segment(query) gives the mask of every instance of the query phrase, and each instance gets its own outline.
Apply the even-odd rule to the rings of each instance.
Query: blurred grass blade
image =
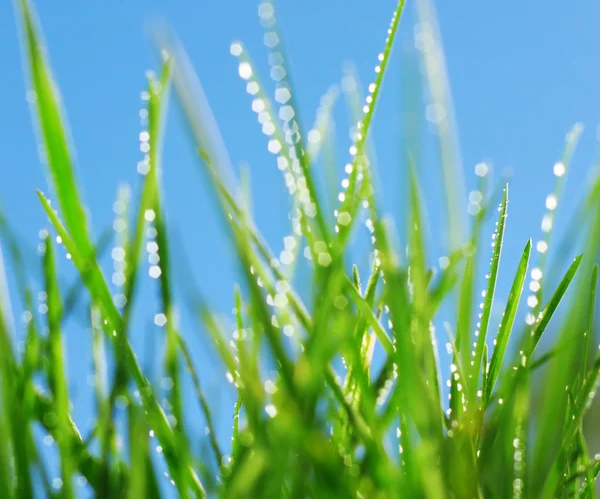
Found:
[[[13,489],[17,492],[18,496],[33,497],[26,456],[15,447],[21,443],[15,438],[16,431],[14,417],[13,397],[14,389],[13,382],[18,379],[17,369],[7,320],[11,310],[6,310],[8,302],[4,297],[8,297],[8,293],[4,294],[7,289],[7,283],[2,250],[0,245],[0,393],[0,431],[3,438],[0,444],[0,464],[7,466],[0,470],[0,482],[6,486],[5,490],[9,498],[13,496]]]
[[[590,290],[588,299],[587,326],[586,332],[584,333],[585,337],[585,343],[583,353],[583,367],[581,372],[585,375],[587,374],[587,366],[590,349],[590,345],[595,334],[594,324],[596,301],[598,278],[599,269],[598,264],[595,264],[592,271]]]
[[[555,224],[556,213],[556,209],[560,201],[571,159],[583,130],[583,125],[577,122],[566,135],[565,144],[561,160],[554,165],[553,172],[556,178],[554,190],[546,199],[546,205],[547,211],[542,221],[542,226],[543,236],[541,241],[537,243],[536,247],[544,250],[539,251],[540,255],[539,267],[544,275],[547,270],[546,265],[548,253],[548,249]],[[540,286],[535,294],[538,304],[534,311],[536,315],[541,305],[543,297],[544,286]]]
[[[73,481],[74,467],[70,444],[67,437],[68,433],[66,426],[69,420],[69,399],[67,383],[67,372],[65,368],[62,339],[60,328],[62,311],[62,306],[56,274],[55,264],[50,236],[45,239],[44,270],[46,285],[48,316],[48,337],[50,358],[49,373],[49,383],[54,397],[57,410],[57,419],[59,423],[59,437],[57,441],[60,451],[60,457],[62,473],[62,494],[67,498],[74,498]]]
[[[562,479],[560,468],[561,461],[567,458],[567,453],[579,431],[583,420],[583,416],[590,407],[595,397],[598,384],[600,380],[600,352],[596,357],[593,364],[577,397],[573,404],[572,411],[572,415],[567,422],[567,426],[562,438],[562,443],[554,458],[553,464],[544,487],[543,493],[549,494],[554,492]]]
[[[435,346],[435,340],[432,336],[430,324],[430,318],[427,314],[428,284],[426,264],[426,253],[424,235],[425,224],[421,209],[420,190],[415,169],[411,158],[409,158],[409,200],[410,200],[408,245],[409,251],[408,256],[412,289],[413,321],[412,334],[417,361],[424,366],[426,383],[432,392],[434,400],[439,400],[441,396],[438,378],[437,353]]]
[[[277,92],[287,91],[285,102],[281,102],[280,117],[283,122],[286,131],[285,140],[290,147],[287,158],[292,165],[292,170],[296,169],[299,190],[304,193],[300,198],[300,209],[304,215],[303,221],[309,226],[316,225],[311,233],[315,233],[315,239],[329,244],[330,236],[325,217],[324,206],[318,192],[314,167],[310,162],[310,158],[305,149],[302,135],[303,131],[299,108],[296,104],[296,90],[291,79],[291,74],[289,70],[287,53],[283,41],[283,37],[276,19],[274,3],[268,0],[260,5],[271,7],[259,11],[262,24],[268,27],[264,40],[271,53],[271,57],[276,59],[277,64],[273,64],[271,75],[278,74],[277,78],[273,78],[277,83]]]
[[[194,385],[195,391],[203,412],[208,430],[211,446],[215,455],[215,459],[218,466],[220,466],[223,460],[223,455],[216,438],[216,430],[214,425],[211,411],[205,396],[202,390],[197,372],[186,344],[181,336],[178,336],[178,342],[186,364]]]
[[[465,197],[464,193],[465,185],[461,163],[457,132],[445,60],[435,12],[435,8],[431,0],[417,0],[416,5],[418,24],[418,30],[415,36],[415,42],[422,55],[425,76],[431,96],[431,103],[428,109],[434,115],[433,119],[437,128],[440,147],[440,154],[447,206],[449,243],[451,251],[458,249],[464,240],[464,226],[463,211],[456,208],[464,204]]]
[[[347,285],[347,289],[361,314],[375,333],[385,351],[388,355],[392,355],[394,351],[394,347],[387,333],[375,315],[372,310],[372,306],[367,302],[365,298],[361,296],[350,280],[348,278]]]
[[[167,323],[162,323],[166,330],[166,345],[164,358],[165,374],[172,386],[169,395],[169,400],[173,417],[172,426],[178,458],[184,462],[188,461],[191,452],[185,430],[181,389],[178,340],[178,335],[175,330],[175,321],[172,298],[169,241],[162,202],[159,179],[161,174],[160,153],[162,142],[162,128],[165,117],[170,71],[170,62],[167,58],[163,67],[161,80],[157,80],[152,74],[148,79],[149,98],[148,109],[149,154],[150,168],[148,175],[154,177],[152,183],[156,186],[155,197],[149,211],[145,211],[145,217],[149,212],[153,214],[153,223],[156,233],[155,242],[157,246],[156,254],[158,258],[158,262],[162,315],[159,321],[163,320]],[[172,475],[181,497],[188,497],[186,469],[177,469],[177,475]]]
[[[144,422],[144,418],[141,410],[135,404],[130,404],[128,408],[129,429],[129,447],[131,454],[131,462],[137,464],[132,469],[128,491],[128,498],[133,499],[145,498],[152,499],[159,499],[161,495],[156,475],[149,452],[147,435],[148,430]]]

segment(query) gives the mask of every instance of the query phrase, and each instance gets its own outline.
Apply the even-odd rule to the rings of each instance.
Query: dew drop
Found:
[[[242,79],[247,80],[249,80],[253,73],[252,67],[251,66],[248,62],[244,61],[239,64],[238,70],[239,74],[239,75]]]

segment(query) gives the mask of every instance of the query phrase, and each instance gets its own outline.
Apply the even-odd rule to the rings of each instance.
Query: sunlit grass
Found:
[[[252,219],[247,184],[237,182],[202,87],[179,43],[164,34],[156,38],[164,63],[158,77],[150,74],[144,95],[146,128],[141,135],[141,191],[132,198],[124,187],[117,198],[112,283],[98,260],[107,242],[94,240],[75,176],[66,121],[30,3],[17,1],[40,141],[44,146],[52,196],[38,192],[40,205],[50,220],[39,247],[45,302],[35,307],[29,282],[37,273],[24,265],[22,246],[5,216],[0,216],[0,235],[8,257],[0,262],[0,291],[6,287],[5,267],[12,270],[27,332],[23,348],[17,349],[9,295],[0,292],[0,487],[6,497],[61,496],[156,497],[176,491],[180,497],[594,497],[600,459],[589,454],[583,429],[584,416],[593,401],[600,373],[600,355],[596,350],[594,320],[600,238],[600,182],[595,179],[578,214],[584,253],[573,259],[560,253],[558,286],[547,290],[542,277],[551,270],[546,259],[565,173],[582,127],[578,125],[569,133],[563,158],[553,167],[557,189],[547,198],[540,242],[528,240],[515,270],[502,265],[503,242],[510,237],[509,185],[488,189],[488,165],[476,165],[479,187],[469,203],[470,228],[462,211],[464,186],[444,60],[433,10],[428,1],[417,1],[420,31],[416,34],[430,100],[426,113],[436,125],[447,206],[448,254],[433,265],[424,233],[427,222],[421,190],[418,144],[406,144],[406,234],[396,236],[392,219],[383,213],[369,143],[371,126],[405,5],[402,0],[394,10],[363,105],[353,75],[343,87],[356,120],[335,210],[324,201],[316,161],[331,159],[331,115],[338,91],[329,89],[311,130],[301,130],[296,96],[272,3],[265,1],[258,7],[276,90],[272,101],[241,42],[230,47],[266,139],[263,144],[275,159],[291,198],[291,227],[281,252],[272,251]],[[218,376],[235,387],[231,441],[218,440],[210,398],[203,391],[204,377],[218,375],[197,368],[177,320],[168,219],[161,186],[161,137],[171,89],[182,105],[196,150],[199,170],[210,189],[239,263],[232,331],[210,308],[210,289],[194,289],[181,306],[193,314],[218,352],[223,370]],[[73,309],[83,309],[90,322],[93,348],[95,419],[92,431],[83,437],[72,418],[62,328]],[[152,385],[129,340],[140,286],[157,285],[161,309],[152,319],[166,336],[161,358],[167,398]],[[370,235],[371,255],[368,270],[350,257],[357,224],[364,223]],[[56,245],[63,246],[83,285],[61,290]],[[500,273],[514,276],[498,329],[492,318]],[[55,442],[60,476],[50,476],[48,460],[33,432],[40,427]],[[483,292],[478,294],[477,256],[491,257]],[[309,267],[311,292],[296,291],[294,274]],[[551,326],[560,333],[554,347],[539,353],[540,340]],[[186,424],[184,415],[191,404],[199,404],[204,420]],[[490,248],[483,221],[496,215],[497,221]],[[208,453],[198,454],[197,429],[206,434]],[[149,256],[149,278],[141,274],[144,246]],[[186,397],[184,379],[190,376],[195,398]],[[519,306],[529,308],[524,323],[518,320]],[[117,404],[128,408],[119,420]],[[449,368],[439,358],[447,352]]]

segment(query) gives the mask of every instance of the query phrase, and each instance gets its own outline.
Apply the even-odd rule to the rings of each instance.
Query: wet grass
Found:
[[[509,236],[509,187],[488,188],[488,165],[476,165],[480,187],[469,206],[471,225],[460,209],[464,188],[457,152],[445,66],[433,10],[427,1],[418,2],[419,30],[417,37],[438,131],[449,227],[448,255],[432,266],[423,230],[427,223],[420,188],[417,146],[406,143],[407,231],[397,240],[390,218],[382,213],[370,154],[370,129],[405,3],[400,1],[390,23],[364,105],[354,77],[348,74],[344,90],[357,124],[334,215],[325,207],[315,169],[315,158],[328,155],[335,89],[326,94],[313,129],[301,131],[293,89],[272,4],[262,2],[259,13],[265,27],[277,89],[271,102],[243,45],[234,41],[230,52],[239,59],[239,71],[292,199],[291,231],[278,258],[257,229],[248,208],[248,194],[229,167],[214,117],[182,47],[170,37],[156,37],[164,62],[158,77],[150,76],[145,94],[147,129],[142,135],[141,191],[134,202],[124,190],[115,204],[120,220],[112,255],[118,280],[109,283],[97,258],[105,243],[95,243],[75,176],[65,120],[30,2],[16,1],[22,26],[36,119],[47,160],[53,200],[39,191],[40,206],[50,219],[39,248],[45,303],[35,307],[30,284],[31,270],[24,265],[23,251],[6,217],[0,217],[0,234],[8,257],[0,269],[11,268],[27,329],[23,348],[17,349],[9,300],[0,303],[0,485],[5,497],[72,496],[90,492],[97,497],[156,497],[176,493],[182,497],[596,497],[593,485],[600,470],[600,460],[588,453],[582,422],[594,398],[600,370],[594,323],[600,237],[600,179],[593,181],[577,216],[585,253],[569,261],[562,250],[551,267],[546,258],[563,182],[581,127],[577,126],[568,134],[564,156],[555,164],[556,191],[547,198],[540,243],[526,242],[516,270],[501,265],[503,242]],[[224,373],[237,391],[230,442],[217,439],[210,399],[203,392],[203,376],[215,376],[197,369],[176,319],[167,211],[163,203],[161,180],[161,136],[171,88],[180,101],[198,152],[198,166],[213,195],[241,269],[235,293],[234,332],[215,314],[199,288],[185,306],[190,308],[219,353]],[[83,437],[70,414],[69,389],[62,327],[73,310],[83,308],[89,320],[94,363],[95,426]],[[164,330],[165,344],[161,357],[168,396],[152,385],[129,340],[139,287],[157,283],[162,311],[153,321]],[[351,236],[362,222],[371,233],[371,266],[366,274],[350,259]],[[200,404],[209,452],[201,454],[183,417],[189,404]],[[57,244],[63,245],[82,282],[69,290],[61,286],[55,259]],[[499,273],[515,274],[498,328],[491,319]],[[60,476],[50,477],[48,457],[34,434],[41,427],[55,442]],[[307,294],[294,290],[296,261],[307,259],[312,287]],[[477,291],[477,256],[491,256],[482,298]],[[549,327],[558,332],[553,347],[541,353],[537,347]],[[488,217],[498,217],[491,248],[482,227]],[[556,289],[546,288],[544,276],[565,267]],[[149,253],[151,281],[141,281],[144,245]],[[440,363],[438,345],[444,344],[452,362],[448,370]],[[184,397],[184,378],[190,376],[197,400]],[[124,421],[117,420],[117,405],[126,407]],[[529,308],[524,323],[517,319],[519,309]]]

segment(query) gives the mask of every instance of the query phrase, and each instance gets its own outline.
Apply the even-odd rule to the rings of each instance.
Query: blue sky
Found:
[[[144,89],[146,70],[158,68],[148,31],[154,20],[165,19],[181,38],[201,78],[235,166],[246,161],[250,165],[255,215],[258,225],[277,252],[288,227],[285,188],[239,77],[235,59],[228,54],[231,41],[238,38],[248,48],[264,81],[268,80],[267,52],[262,43],[263,30],[258,21],[256,1],[166,2],[132,0],[94,3],[65,0],[61,3],[37,2],[53,69],[59,84],[77,152],[78,171],[96,232],[112,223],[112,206],[118,183],[138,184],[140,92]],[[474,185],[473,166],[482,159],[493,163],[496,180],[503,169],[512,168],[511,200],[503,261],[508,274],[500,279],[501,292],[507,288],[526,238],[539,238],[545,198],[553,186],[552,166],[560,157],[566,133],[575,122],[582,122],[586,128],[569,173],[559,219],[564,222],[581,194],[596,150],[596,128],[600,115],[599,71],[595,60],[600,48],[600,4],[593,0],[580,0],[573,9],[556,0],[508,0],[501,2],[438,2],[438,13],[450,77],[466,175],[470,187]],[[395,5],[392,0],[341,0],[289,2],[280,0],[276,13],[284,32],[303,123],[312,124],[319,99],[331,84],[340,82],[345,64],[353,62],[363,83],[369,83]],[[165,187],[170,220],[192,265],[196,281],[205,289],[211,289],[211,305],[228,314],[236,275],[234,259],[182,126],[180,113],[176,105],[169,114],[164,151]],[[0,144],[2,152],[0,202],[23,238],[35,249],[38,231],[48,225],[35,194],[36,187],[48,191],[44,170],[40,165],[25,90],[18,33],[11,2],[1,2],[0,13],[0,65],[3,75],[0,96]],[[400,90],[407,77],[402,59],[411,54],[414,43],[414,4],[409,0],[373,130],[387,210],[399,213],[401,184],[399,161]],[[431,218],[431,237],[435,258],[443,254],[439,229],[444,216],[439,169],[426,149],[428,160],[419,168]],[[70,372],[83,400],[89,364],[88,343],[76,326],[68,337]],[[349,143],[346,114],[342,104],[336,112],[338,168],[342,168]],[[90,410],[76,403],[76,416],[84,426]],[[213,366],[219,365],[195,343],[197,356]],[[214,388],[222,382],[222,377],[206,376],[207,388]],[[148,336],[138,337],[139,348],[147,348]],[[70,277],[69,266],[65,259],[60,268]],[[155,313],[150,298],[145,315]],[[161,333],[142,323],[151,336]],[[229,431],[227,418],[221,431]],[[434,144],[431,134],[425,144]]]

